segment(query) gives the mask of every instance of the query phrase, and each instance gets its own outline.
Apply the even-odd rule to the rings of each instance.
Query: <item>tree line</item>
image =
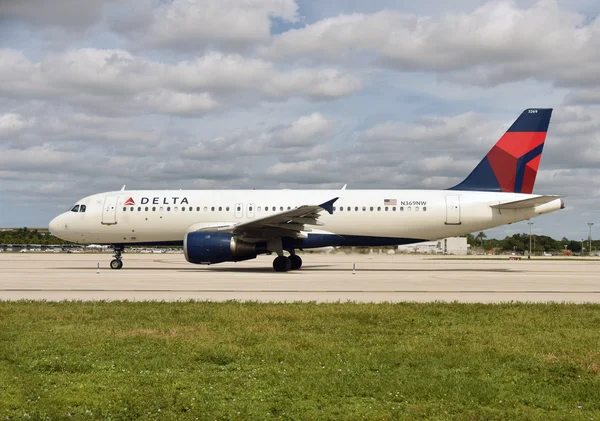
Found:
[[[492,250],[504,252],[513,252],[524,253],[529,250],[529,235],[526,233],[515,234],[511,236],[507,236],[503,239],[498,239],[488,238],[484,232],[479,232],[478,234],[466,234],[467,241],[473,249],[477,248],[485,250]],[[55,244],[61,245],[70,243],[53,236],[48,232],[43,233],[23,227],[21,228],[10,230],[0,232],[0,244],[38,244],[42,245]],[[561,253],[566,249],[574,253],[582,253],[582,241],[570,240],[564,237],[558,240],[548,236],[540,235],[532,235],[532,251],[537,254],[545,252],[554,253]],[[600,240],[596,240],[592,242],[592,250],[596,252],[600,250]],[[583,243],[584,253],[588,253],[588,243],[586,238]]]
[[[70,244],[70,243],[54,236],[48,232],[40,232],[36,229],[31,230],[26,227],[3,231],[0,232],[0,244],[29,244],[52,245],[57,245]]]
[[[504,252],[515,252],[524,254],[529,251],[530,240],[529,234],[525,233],[515,234],[511,236],[507,236],[503,239],[498,239],[488,238],[484,232],[480,232],[476,235],[470,234],[466,236],[468,244],[473,248],[479,248],[485,250],[492,250]],[[543,235],[531,235],[531,249],[533,254],[550,253],[561,253],[567,250],[573,253],[581,253],[583,248],[583,253],[588,254],[588,238],[584,239],[583,244],[581,240],[571,240],[564,237],[559,240]],[[592,251],[596,252],[600,251],[600,240],[596,240],[592,242]]]

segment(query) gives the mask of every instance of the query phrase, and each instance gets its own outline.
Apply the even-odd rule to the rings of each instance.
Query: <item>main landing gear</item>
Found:
[[[121,269],[123,266],[122,257],[122,253],[125,247],[121,246],[113,245],[114,251],[115,254],[113,255],[114,259],[110,262],[110,265],[111,269]]]
[[[290,270],[295,270],[299,269],[302,265],[302,259],[297,255],[292,253],[289,257],[282,255],[275,258],[273,262],[273,267],[276,272],[286,272]]]

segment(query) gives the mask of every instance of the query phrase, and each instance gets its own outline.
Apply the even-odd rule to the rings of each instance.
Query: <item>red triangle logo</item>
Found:
[[[132,197],[131,197],[125,201],[124,205],[126,206],[130,206],[135,205],[135,203]]]

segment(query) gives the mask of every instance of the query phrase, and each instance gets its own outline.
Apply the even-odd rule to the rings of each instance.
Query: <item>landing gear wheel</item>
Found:
[[[291,270],[296,270],[301,268],[302,264],[302,259],[297,255],[291,255],[289,258],[291,262]]]
[[[286,272],[290,270],[292,266],[292,262],[291,262],[290,258],[289,258],[285,256],[279,256],[274,259],[273,263],[273,267],[276,272]]]
[[[123,262],[119,259],[113,259],[110,263],[111,270],[112,269],[121,269],[123,266]]]
[[[122,253],[124,250],[124,246],[122,245],[113,245],[114,251],[114,260],[111,261],[110,264],[111,269],[121,269],[123,266],[122,257]]]

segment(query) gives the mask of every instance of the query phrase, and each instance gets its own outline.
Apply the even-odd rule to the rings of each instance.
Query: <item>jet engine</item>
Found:
[[[191,263],[198,264],[211,264],[231,261],[236,262],[256,258],[258,254],[267,252],[265,245],[250,243],[242,241],[228,233],[216,232],[195,231],[187,233],[184,239],[184,251],[186,260]]]

